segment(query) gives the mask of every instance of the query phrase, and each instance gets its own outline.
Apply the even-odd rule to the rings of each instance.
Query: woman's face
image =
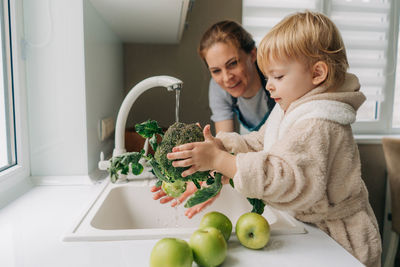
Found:
[[[260,85],[255,66],[256,54],[256,48],[249,55],[240,49],[237,49],[233,44],[219,42],[211,46],[205,53],[205,59],[212,77],[224,90],[234,97],[252,97],[258,92]]]

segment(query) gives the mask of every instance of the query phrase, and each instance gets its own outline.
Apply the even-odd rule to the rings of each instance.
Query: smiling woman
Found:
[[[215,128],[217,133],[221,131],[230,132],[234,131],[234,117],[236,116],[240,124],[240,133],[242,134],[258,130],[264,123],[268,117],[275,103],[269,96],[269,92],[265,90],[265,78],[258,68],[256,61],[257,50],[255,46],[255,42],[250,34],[243,29],[241,25],[233,21],[226,20],[218,22],[210,26],[203,35],[198,50],[199,54],[205,63],[211,75],[211,79],[209,85],[209,103],[212,113],[211,120],[215,121]]]

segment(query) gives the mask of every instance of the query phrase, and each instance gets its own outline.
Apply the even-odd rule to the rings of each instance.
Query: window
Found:
[[[269,0],[243,0],[243,25],[253,36],[257,44],[270,29],[285,16],[294,12],[308,10],[322,12],[332,19],[340,30],[345,44],[350,67],[348,71],[357,74],[361,84],[361,91],[366,95],[367,99],[357,112],[357,122],[352,126],[356,134],[387,134],[400,132],[399,125],[394,123],[399,110],[395,111],[396,104],[400,102],[400,93],[394,94],[395,55],[397,39],[395,34],[398,30],[399,2],[394,0],[283,0],[279,1]]]
[[[8,168],[16,164],[14,121],[14,112],[13,89],[11,67],[11,55],[9,30],[8,16],[5,12],[8,12],[8,9],[4,10],[3,0],[1,1],[0,14],[0,25],[1,29],[0,38],[1,43],[0,56],[0,134],[0,171]]]
[[[25,67],[22,51],[23,53],[23,15],[22,0],[0,0],[0,37],[1,41],[0,60],[0,207],[5,199],[13,197],[6,193],[17,184],[21,185],[23,180],[29,176],[29,157],[28,136],[26,108]]]

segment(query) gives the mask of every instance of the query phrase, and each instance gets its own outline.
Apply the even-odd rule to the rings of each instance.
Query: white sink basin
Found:
[[[64,241],[91,241],[114,240],[147,239],[158,239],[166,236],[188,238],[198,226],[203,214],[210,211],[220,211],[229,217],[234,225],[241,214],[251,211],[251,206],[246,199],[228,185],[224,186],[220,195],[216,201],[205,210],[190,219],[184,216],[184,209],[183,205],[173,208],[168,204],[162,204],[152,199],[151,186],[155,183],[154,179],[145,179],[121,184],[104,183],[104,188],[99,195],[77,220],[73,227],[64,237]],[[285,234],[306,233],[303,224],[285,213],[266,207],[263,216],[270,222],[272,235]]]

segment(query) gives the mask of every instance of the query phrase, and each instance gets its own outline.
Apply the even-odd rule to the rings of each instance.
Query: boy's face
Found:
[[[265,66],[264,71],[268,80],[266,88],[270,93],[272,98],[276,101],[285,112],[293,101],[298,99],[316,87],[313,82],[313,74],[310,68],[296,60],[284,60],[280,61],[270,60]]]
[[[240,49],[237,49],[234,45],[220,42],[219,42],[212,45],[205,53],[205,59],[212,77],[217,83],[220,86],[231,95],[234,97],[250,97],[254,95],[253,88],[258,91],[259,87],[253,84],[257,82],[256,77],[257,74],[255,70],[256,50],[249,54]]]

